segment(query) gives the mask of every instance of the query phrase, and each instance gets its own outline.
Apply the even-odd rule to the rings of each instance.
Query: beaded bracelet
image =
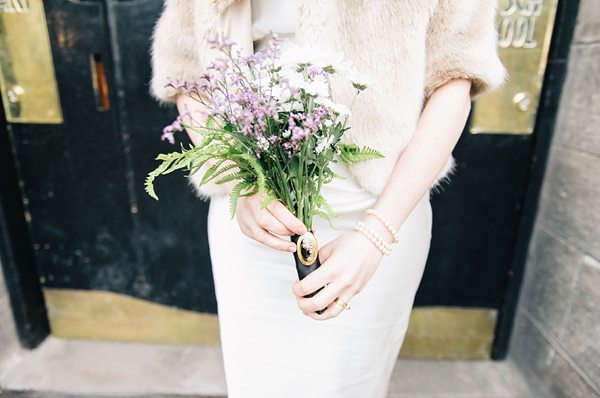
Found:
[[[392,236],[393,238],[393,242],[398,244],[399,240],[399,236],[397,231],[378,213],[374,210],[369,208],[366,212],[367,215],[372,215],[378,219],[388,230]]]
[[[357,221],[354,226],[354,230],[359,232],[365,236],[385,255],[390,255],[392,249],[390,244],[386,243],[383,239],[367,226],[363,222]]]

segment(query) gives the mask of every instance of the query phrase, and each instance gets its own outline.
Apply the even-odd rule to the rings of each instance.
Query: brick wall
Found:
[[[535,225],[509,353],[510,358],[526,376],[538,397],[562,397],[577,398],[600,397],[600,3],[596,0],[581,0],[575,33],[570,51],[568,70],[542,190],[539,211]]]
[[[12,362],[16,357],[20,350],[9,299],[6,288],[1,266],[0,269],[0,373],[4,370],[6,366]]]

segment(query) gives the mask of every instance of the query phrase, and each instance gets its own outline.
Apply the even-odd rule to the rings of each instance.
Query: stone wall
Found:
[[[1,265],[0,268],[0,373],[14,360],[15,360],[20,350],[20,347],[17,336],[9,298],[7,293],[3,274]]]
[[[536,397],[600,397],[600,3],[596,0],[581,0],[575,33],[570,51],[567,76],[561,99],[560,108],[543,185],[539,210],[534,228],[509,356],[529,381]]]

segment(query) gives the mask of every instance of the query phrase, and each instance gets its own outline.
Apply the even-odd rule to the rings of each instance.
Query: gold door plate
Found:
[[[219,328],[217,315],[179,309],[122,294],[103,291],[45,288],[43,290],[52,335],[64,338],[106,340],[169,344],[208,345],[220,345]],[[406,358],[455,359],[490,359],[492,346],[498,313],[496,309],[481,308],[418,307],[413,309],[400,357]]]
[[[499,56],[509,72],[508,82],[499,90],[484,96],[475,102],[471,128],[471,134],[487,133],[504,134],[532,134],[539,102],[553,28],[558,0],[500,0],[498,4],[497,23],[499,34]]]
[[[0,4],[0,80],[2,100],[8,123],[62,123],[62,116],[49,39],[42,0],[2,0]]]

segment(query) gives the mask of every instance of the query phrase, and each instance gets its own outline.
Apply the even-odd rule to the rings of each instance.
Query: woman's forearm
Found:
[[[176,102],[179,113],[183,114],[186,106],[194,120],[194,124],[202,126],[206,121],[205,110],[206,112],[206,106],[201,103],[196,99],[190,97],[190,96],[179,93],[176,97]],[[202,140],[202,138],[200,134],[194,131],[186,129],[186,131],[194,145],[198,146]],[[202,99],[207,102],[207,98],[203,96]],[[185,120],[186,123],[189,123],[189,120]]]
[[[464,128],[471,107],[470,96],[471,81],[461,79],[451,81],[437,89],[429,99],[419,119],[414,136],[399,158],[383,191],[373,208],[385,218],[397,231],[404,222],[419,201],[427,192],[439,174],[455,146]],[[373,217],[366,217],[365,222],[385,239],[391,236],[385,227]]]

